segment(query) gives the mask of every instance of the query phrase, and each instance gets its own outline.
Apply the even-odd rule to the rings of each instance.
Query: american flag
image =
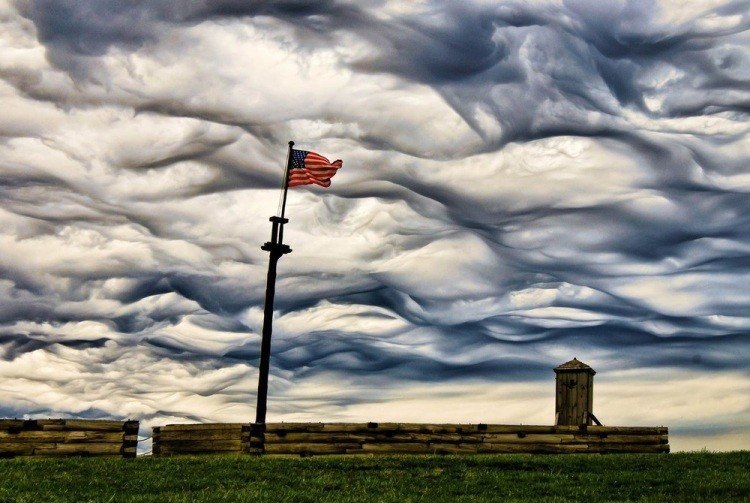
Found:
[[[292,154],[288,187],[311,184],[315,184],[328,188],[331,184],[331,179],[342,165],[342,160],[330,161],[316,152],[292,149]]]

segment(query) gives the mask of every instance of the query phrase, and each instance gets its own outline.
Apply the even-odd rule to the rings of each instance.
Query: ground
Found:
[[[134,460],[103,458],[0,460],[0,502],[87,501],[139,502],[144,501],[175,502],[225,501],[280,502],[331,502],[382,501],[386,502],[531,501],[750,501],[750,451],[725,453],[684,453],[653,455],[572,455],[416,456],[286,458],[261,458],[246,456],[213,456],[162,458],[143,457]]]

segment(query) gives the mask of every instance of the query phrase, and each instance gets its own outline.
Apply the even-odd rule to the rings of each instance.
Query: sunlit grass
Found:
[[[591,455],[407,456],[289,458],[259,458],[247,456],[212,456],[165,458],[141,458],[134,460],[93,458],[0,460],[0,502],[81,501],[164,501],[168,502],[227,501],[279,502],[358,501],[584,501],[737,501],[750,500],[750,451],[727,453],[683,453],[664,455]]]

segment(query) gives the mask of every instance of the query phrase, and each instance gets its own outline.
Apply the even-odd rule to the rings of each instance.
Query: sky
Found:
[[[595,368],[594,413],[607,426],[669,426],[672,450],[750,450],[750,0],[335,1],[145,0],[0,0],[0,417],[139,418],[144,436],[152,426],[178,422],[246,422],[254,420],[267,256],[259,247],[271,237],[268,218],[276,213],[288,141],[344,163],[329,188],[300,186],[289,191],[285,240],[294,251],[279,262],[268,406],[268,421],[374,421],[553,424],[554,418],[554,367],[575,357]]]

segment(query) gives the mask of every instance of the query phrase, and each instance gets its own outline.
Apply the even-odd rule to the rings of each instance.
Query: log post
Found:
[[[554,369],[556,376],[556,390],[555,425],[587,426],[592,424],[593,414],[593,377],[596,372],[587,365],[574,358],[574,359],[561,365]]]

